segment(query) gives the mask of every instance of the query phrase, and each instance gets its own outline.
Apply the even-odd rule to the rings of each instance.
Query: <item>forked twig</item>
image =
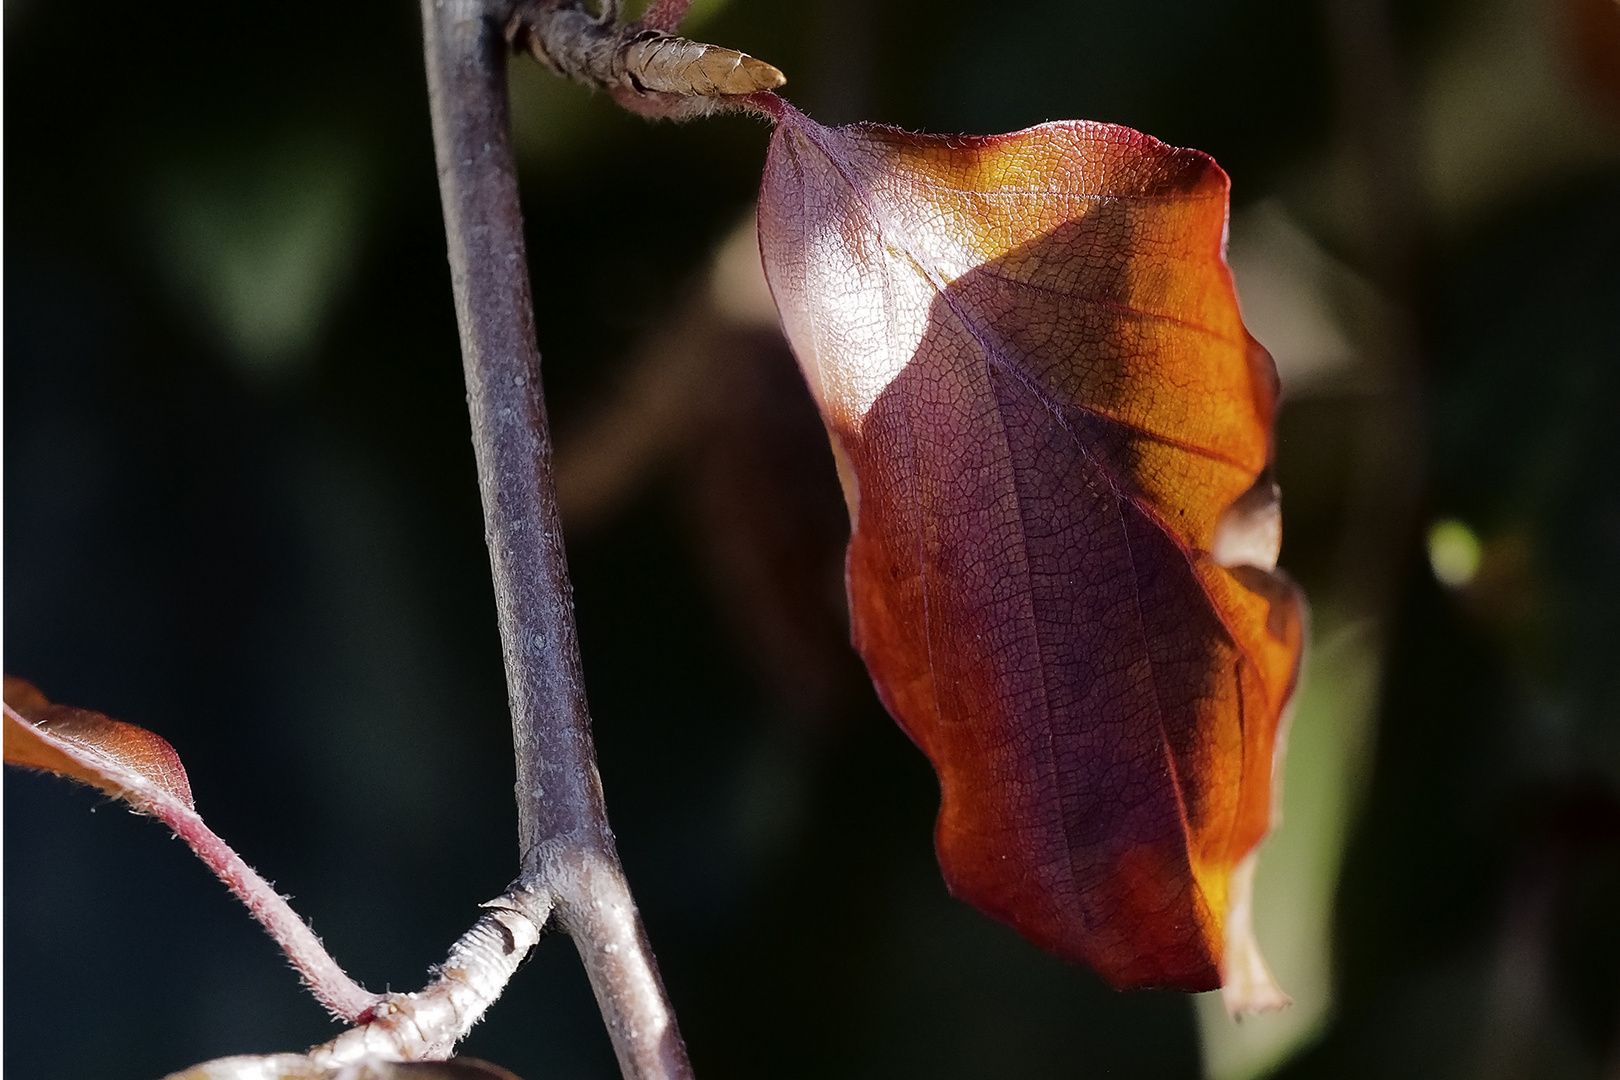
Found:
[[[385,1060],[445,1060],[496,999],[539,938],[545,917],[534,902],[522,906],[508,896],[484,905],[489,910],[455,944],[427,987],[415,993],[388,993],[368,1012],[369,1021],[308,1052],[307,1058],[318,1067],[337,1068],[373,1057]]]
[[[542,389],[513,152],[509,142],[504,33],[512,14],[475,0],[422,0],[431,113],[470,414],[509,692],[517,766],[521,874],[515,900],[538,926],[553,910],[577,945],[605,1019],[624,1075],[635,1080],[689,1077],[690,1068],[616,853],[596,767],[552,472],[552,450]]]

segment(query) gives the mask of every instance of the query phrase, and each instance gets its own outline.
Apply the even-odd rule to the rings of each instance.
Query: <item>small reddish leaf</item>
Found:
[[[35,686],[10,674],[4,677],[4,763],[44,770],[84,782],[161,819],[180,833],[181,824],[197,818],[188,778],[176,752],[166,740],[143,728],[111,719],[97,712],[52,704]]]
[[[205,824],[196,811],[186,773],[174,749],[164,739],[138,726],[116,721],[96,712],[51,704],[40,691],[24,680],[7,675],[4,679],[4,762],[44,770],[88,783],[161,820],[197,854],[249,909],[278,943],[316,997],[337,1016],[357,1022],[383,999],[355,983],[326,952],[316,937],[281,895]]]
[[[165,739],[135,725],[115,721],[99,713],[51,704],[38,689],[21,678],[4,676],[5,725],[4,762],[49,771],[88,783],[154,814],[153,793],[162,793],[187,808],[194,809],[188,778],[176,752]]]
[[[1115,985],[1211,989],[1225,981],[1235,1008],[1279,1003],[1246,924],[1253,852],[1269,826],[1277,733],[1300,660],[1302,606],[1293,586],[1273,569],[1280,537],[1275,489],[1268,476],[1277,382],[1270,356],[1244,331],[1223,253],[1228,180],[1210,158],[1116,126],[1068,121],[988,139],[920,136],[871,125],[825,129],[773,99],[761,102],[776,118],[759,208],[761,252],[785,328],[831,434],[853,526],[846,567],[855,642],[890,712],[933,761],[943,789],[935,845],[951,890],[1057,955],[1088,963]]]

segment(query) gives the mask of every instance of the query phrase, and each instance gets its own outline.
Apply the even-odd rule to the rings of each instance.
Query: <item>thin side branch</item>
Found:
[[[554,73],[611,94],[625,108],[647,116],[677,118],[701,116],[722,109],[749,109],[749,96],[784,85],[785,76],[773,66],[744,53],[668,34],[687,4],[658,4],[640,23],[620,24],[606,12],[600,17],[586,10],[579,0],[523,0],[506,24],[506,36],[515,48],[527,51]]]
[[[498,999],[510,979],[539,938],[545,918],[534,919],[530,904],[520,904],[507,896],[484,906],[489,909],[454,945],[430,985],[415,993],[386,995],[372,1011],[373,1019],[308,1052],[310,1062],[326,1069],[351,1064],[370,1057],[393,1061],[431,1061],[449,1059],[455,1046],[481,1018],[488,1006]]]
[[[541,385],[515,167],[509,139],[503,29],[511,15],[476,0],[422,0],[430,104],[471,422],[514,729],[521,866],[518,900],[533,923],[543,923],[551,903],[581,952],[625,1077],[637,1080],[690,1077],[690,1067],[616,855],[596,767],[552,472],[552,449]]]
[[[303,1054],[242,1055],[205,1062],[169,1076],[166,1080],[323,1080],[397,1075],[391,1070],[373,1067],[381,1063],[449,1060],[456,1045],[501,994],[510,978],[538,940],[545,920],[544,898],[511,893],[485,905],[486,913],[456,943],[428,986],[416,993],[378,996],[364,1023]]]

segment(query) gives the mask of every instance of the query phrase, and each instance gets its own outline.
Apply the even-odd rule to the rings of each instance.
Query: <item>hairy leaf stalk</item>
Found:
[[[586,967],[625,1077],[639,1080],[690,1077],[690,1067],[615,850],[596,766],[553,479],[552,450],[542,389],[514,159],[509,138],[503,24],[512,16],[509,7],[472,0],[422,0],[430,104],[469,408],[507,679],[516,753],[521,869],[516,898],[528,898],[543,923],[548,903],[573,937]]]

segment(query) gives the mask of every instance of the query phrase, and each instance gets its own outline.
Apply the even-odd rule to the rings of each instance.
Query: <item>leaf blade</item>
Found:
[[[787,108],[773,137],[760,203],[761,249],[786,330],[832,435],[854,527],[846,565],[854,638],[888,709],[935,764],[943,793],[935,843],[951,890],[1059,955],[1089,963],[1114,984],[1210,989],[1219,984],[1233,873],[1269,824],[1272,750],[1299,657],[1301,606],[1265,548],[1276,495],[1266,475],[1277,386],[1270,358],[1244,331],[1223,257],[1227,180],[1210,159],[1113,126],[1070,121],[991,138],[929,138],[871,125],[825,129]],[[1222,535],[1239,558],[1267,565],[1237,569],[1214,559]]]
[[[152,732],[90,711],[54,705],[32,684],[8,674],[4,678],[5,723],[4,762],[47,771],[85,782],[151,813],[159,793],[194,811],[194,804],[188,778],[176,752],[168,742]]]

